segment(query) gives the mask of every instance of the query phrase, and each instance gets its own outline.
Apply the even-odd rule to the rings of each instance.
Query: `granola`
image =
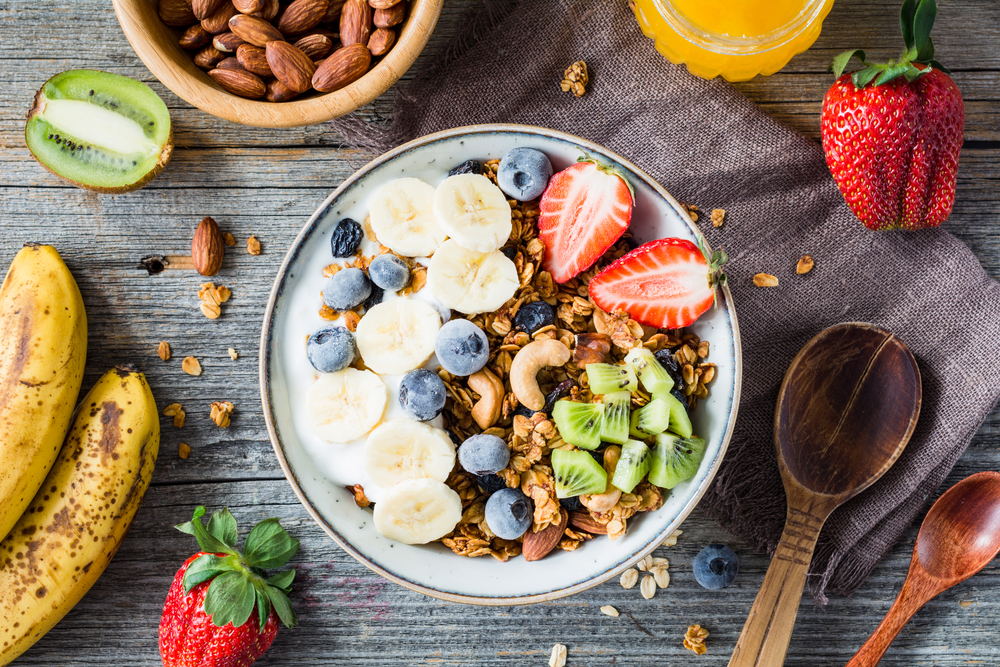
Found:
[[[230,424],[230,417],[234,409],[233,403],[228,401],[223,402],[214,402],[211,404],[210,417],[215,424],[221,428],[227,428]]]
[[[689,626],[683,641],[684,648],[692,651],[698,655],[704,655],[707,651],[707,647],[705,641],[709,635],[709,632],[701,626],[697,624]]]

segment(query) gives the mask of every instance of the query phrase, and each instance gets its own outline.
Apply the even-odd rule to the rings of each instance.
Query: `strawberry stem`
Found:
[[[708,265],[709,273],[708,277],[709,285],[713,289],[713,293],[714,308],[718,308],[718,288],[727,285],[728,279],[727,274],[722,271],[722,267],[728,262],[728,254],[722,249],[710,251],[704,236],[699,236],[698,241],[698,246],[702,253]]]

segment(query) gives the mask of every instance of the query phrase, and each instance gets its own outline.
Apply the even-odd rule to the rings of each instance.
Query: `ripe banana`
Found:
[[[365,445],[364,454],[365,471],[378,486],[388,488],[403,480],[427,478],[442,482],[446,481],[455,465],[456,448],[448,434],[443,430],[411,419],[397,418],[383,423],[371,432]]]
[[[437,334],[441,326],[441,317],[433,307],[424,301],[407,298],[396,298],[381,302],[368,310],[357,325],[356,344],[366,366],[378,373],[389,375],[401,375],[417,368],[427,361],[433,353]]]
[[[0,540],[8,534],[38,490],[53,464],[68,430],[80,388],[86,359],[87,327],[84,305],[77,284],[54,247],[41,245],[25,245],[13,260],[0,291]]]
[[[474,314],[497,310],[513,297],[519,286],[518,274],[514,263],[499,250],[483,253],[465,249],[452,238],[442,244],[429,263],[427,275],[429,284],[436,298],[444,305],[465,314]]]
[[[368,433],[382,418],[388,399],[388,390],[379,376],[368,370],[362,371],[350,367],[334,373],[322,373],[307,393],[307,414],[314,433],[323,440],[333,443],[348,443]]]
[[[462,516],[462,502],[460,496],[446,484],[432,479],[425,478],[405,480],[388,489],[381,500],[375,504],[373,519],[376,529],[385,537],[406,544],[424,544],[439,539],[454,530]]]
[[[502,191],[485,176],[474,174],[460,174],[445,179],[438,187],[434,195],[433,210],[442,229],[457,243],[464,248],[481,253],[487,253],[501,248],[508,240],[512,232],[512,218],[511,207]]]
[[[6,665],[24,652],[56,624],[78,602],[102,574],[123,539],[148,487],[158,452],[159,440],[159,417],[151,391],[142,373],[119,367],[106,373],[83,399],[55,463],[43,485],[9,535],[0,544],[0,666]]]
[[[446,233],[441,227],[433,209],[435,190],[432,186],[416,178],[407,177],[393,180],[383,185],[373,194],[369,209],[370,223],[379,241],[395,252],[405,256],[414,257],[430,256],[446,238]]]

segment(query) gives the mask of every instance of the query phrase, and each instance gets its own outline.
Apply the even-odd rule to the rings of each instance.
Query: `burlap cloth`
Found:
[[[638,164],[678,199],[699,204],[703,213],[698,223],[713,246],[729,251],[728,274],[743,339],[743,386],[735,434],[716,481],[700,507],[727,530],[768,553],[774,549],[785,520],[785,496],[776,464],[772,438],[773,408],[783,375],[795,353],[821,329],[842,321],[868,321],[898,334],[918,359],[923,380],[923,406],[916,432],[901,458],[882,480],[834,513],[821,534],[808,586],[817,602],[825,603],[827,589],[850,595],[938,489],[1000,395],[1000,289],[965,245],[942,229],[908,233],[876,233],[866,230],[846,207],[829,174],[819,145],[772,120],[722,80],[704,81],[665,61],[641,33],[624,0],[537,0],[511,4],[493,2],[464,26],[465,42],[436,57],[443,68],[398,90],[393,123],[360,127],[357,119],[343,119],[335,125],[353,142],[381,152],[404,141],[435,131],[469,124],[507,122],[539,125],[576,134],[604,145]],[[592,73],[586,95],[578,99],[558,88],[563,68],[582,58]],[[751,277],[758,272],[772,273],[781,281],[777,288],[756,288]],[[807,253],[815,257],[815,268],[805,277],[794,273],[798,258]],[[715,230],[708,219],[708,209],[725,208],[726,224]],[[953,216],[945,226],[962,223]]]

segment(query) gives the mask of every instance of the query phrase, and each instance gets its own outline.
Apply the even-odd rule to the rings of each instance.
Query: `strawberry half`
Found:
[[[728,260],[724,251],[717,251],[711,255],[688,240],[673,238],[666,238],[646,243],[615,261],[589,283],[589,294],[594,303],[606,312],[626,311],[631,318],[650,327],[676,329],[690,325],[716,302],[716,286],[725,285],[727,276],[719,269]]]
[[[616,166],[603,164],[584,154],[578,163],[552,176],[540,200],[539,237],[545,245],[545,255],[541,266],[559,283],[564,283],[590,267],[621,237],[630,223],[634,201],[634,191]]]

